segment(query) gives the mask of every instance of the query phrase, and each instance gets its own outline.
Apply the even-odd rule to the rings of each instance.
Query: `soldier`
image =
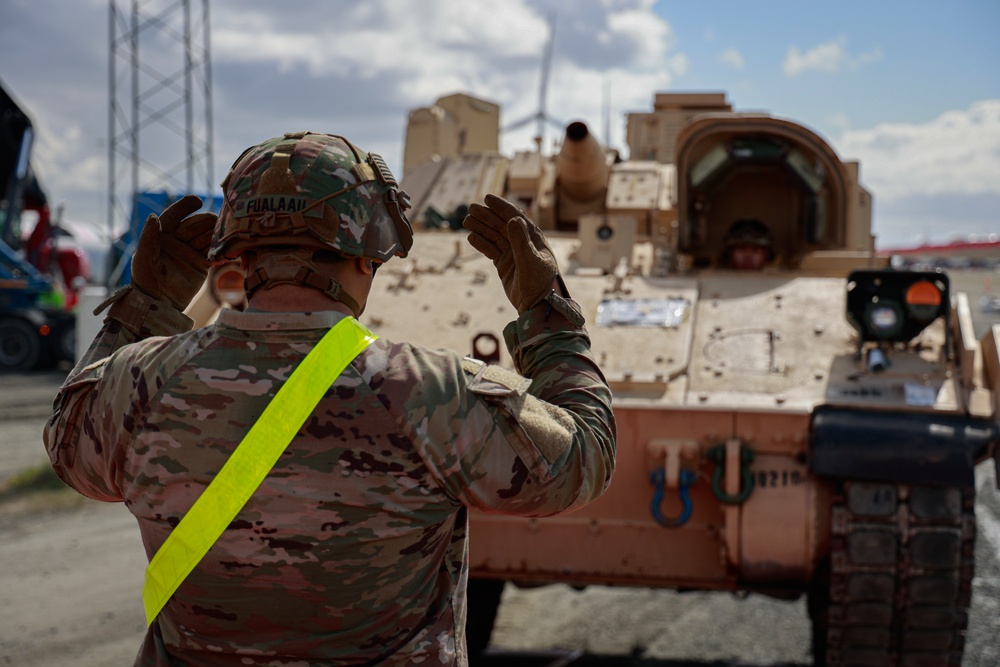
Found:
[[[543,516],[578,508],[599,496],[610,482],[615,460],[615,432],[609,388],[591,356],[580,308],[568,299],[551,250],[541,233],[516,207],[495,195],[472,207],[466,223],[471,244],[493,261],[519,317],[503,332],[519,373],[445,352],[379,339],[358,324],[378,266],[409,251],[413,238],[404,212],[407,201],[381,158],[331,134],[291,133],[251,147],[237,160],[223,184],[224,204],[213,233],[213,215],[198,212],[198,197],[188,196],[147,221],[134,257],[132,284],[112,297],[103,328],[57,395],[44,437],[53,467],[63,480],[91,499],[125,503],[137,520],[150,563],[144,596],[150,626],[135,665],[466,665],[467,508],[523,516]],[[195,331],[182,311],[199,289],[210,263],[238,257],[246,272],[247,310],[222,312],[215,323]],[[253,431],[280,421],[295,408],[304,411],[253,485],[246,467],[226,478],[230,463],[249,449]],[[279,387],[292,386],[334,331],[345,331],[355,348],[334,349],[343,371],[326,369],[296,385],[319,390],[312,402],[293,398],[271,412]],[[241,493],[250,498],[229,512],[200,512],[208,496],[220,505]],[[204,541],[203,557],[178,557],[185,527],[190,541]],[[146,596],[165,577],[166,565],[177,566],[176,586]]]

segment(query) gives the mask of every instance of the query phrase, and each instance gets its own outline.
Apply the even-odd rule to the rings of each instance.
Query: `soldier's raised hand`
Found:
[[[553,252],[540,229],[525,216],[524,212],[507,200],[494,195],[486,195],[484,205],[473,203],[462,225],[471,232],[468,237],[470,244],[494,263],[508,298],[520,314],[531,308],[548,294],[558,273],[558,266]]]
[[[194,213],[202,207],[202,200],[195,195],[187,195],[166,208],[160,216],[150,215],[143,228],[132,262],[132,285],[152,298],[168,302],[179,310],[186,308],[204,282],[209,266],[207,252],[212,238],[217,216],[213,213]]]

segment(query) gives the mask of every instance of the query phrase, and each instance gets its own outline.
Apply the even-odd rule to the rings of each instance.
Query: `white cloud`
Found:
[[[445,0],[425,0],[417,12],[400,13],[394,0],[370,0],[345,10],[323,2],[309,2],[312,11],[296,12],[313,17],[310,22],[284,20],[272,5],[222,5],[213,18],[213,56],[216,66],[249,64],[270,70],[275,68],[286,77],[302,77],[305,87],[348,84],[359,91],[345,89],[341,94],[357,96],[360,89],[384,86],[377,100],[398,105],[401,123],[407,108],[431,104],[438,96],[460,90],[501,103],[504,125],[537,112],[542,55],[549,37],[548,5],[560,10],[564,5],[538,0],[512,0],[496,5]],[[649,107],[654,91],[670,87],[674,76],[687,70],[687,57],[672,50],[673,37],[669,25],[653,11],[654,0],[580,0],[571,12],[556,13],[554,52],[549,75],[546,111],[560,121],[569,116],[600,123],[605,80],[613,79],[615,110]],[[504,139],[504,149],[531,147],[536,127],[532,124]],[[226,84],[216,76],[216,86]]]
[[[635,55],[637,62],[656,62],[663,58],[670,43],[671,35],[669,27],[664,21],[657,19],[648,7],[639,6],[632,9],[608,15],[607,21],[608,31],[618,38],[623,38],[632,42],[638,48]]]
[[[967,109],[949,111],[925,124],[880,124],[870,129],[846,131],[836,144],[841,155],[861,160],[862,179],[878,198],[893,200],[911,196],[1000,194],[1000,99],[977,101]]]
[[[735,48],[729,48],[722,52],[719,57],[719,61],[738,70],[742,70],[744,66],[744,60],[740,51]]]
[[[650,110],[654,93],[672,89],[689,67],[688,55],[678,50],[671,26],[652,10],[651,0],[576,0],[571,14],[556,0],[512,0],[491,4],[453,0],[423,0],[419,12],[402,13],[394,0],[370,0],[352,5],[321,0],[301,0],[293,14],[280,5],[260,0],[213,5],[212,28],[216,184],[236,155],[247,146],[286,130],[307,129],[339,132],[382,154],[399,173],[406,112],[451,92],[465,91],[501,104],[504,124],[537,112],[541,56],[548,36],[548,9],[559,11],[546,110],[560,121],[583,119],[603,139],[605,132],[604,102],[608,92],[610,141],[624,150],[624,113]],[[4,84],[24,102],[38,129],[35,162],[53,201],[68,200],[67,216],[104,222],[107,197],[107,45],[94,37],[106,29],[106,2],[68,3],[56,22],[44,3],[1,3],[0,62],[26,63],[4,73]],[[916,198],[997,200],[1000,165],[1000,100],[987,100],[922,124],[883,124],[864,130],[851,130],[846,115],[829,122],[841,137],[835,145],[842,156],[861,159],[862,179],[876,197],[876,224],[884,225],[890,205],[912,219]],[[843,72],[881,58],[878,48],[853,54],[845,37],[803,50],[789,49],[784,72],[792,77],[812,71]],[[500,148],[506,153],[533,146],[534,122],[518,132],[504,134]],[[750,51],[724,50],[719,39],[709,51],[734,67]],[[983,208],[982,226],[995,219],[992,206]],[[844,110],[853,119],[860,114],[849,105]],[[559,134],[549,126],[549,143]],[[58,58],[49,53],[58,44]]]
[[[783,65],[783,69],[786,75],[792,77],[799,75],[804,71],[812,69],[829,72],[837,72],[845,56],[842,46],[845,41],[842,37],[839,41],[822,44],[804,53],[800,52],[797,47],[793,46],[788,51]]]
[[[821,44],[803,53],[795,46],[790,47],[786,55],[783,65],[783,70],[786,76],[795,77],[806,71],[813,70],[831,73],[835,73],[843,69],[855,69],[860,66],[882,59],[882,53],[880,48],[876,48],[869,52],[851,56],[846,50],[847,38],[842,36],[835,40]]]
[[[440,96],[461,90],[500,103],[505,123],[537,112],[542,53],[549,36],[548,16],[555,11],[557,23],[547,99],[548,114],[560,120],[583,119],[603,134],[605,91],[609,89],[611,140],[623,146],[623,112],[649,109],[655,91],[669,89],[688,66],[686,55],[677,51],[669,24],[654,12],[655,0],[576,0],[571,13],[557,0],[506,0],[502,3],[465,2],[461,0],[421,0],[418,11],[401,11],[399,0],[372,0],[351,4],[318,0],[299,0],[294,13],[278,3],[249,1],[213,4],[211,24],[215,159],[213,183],[218,183],[234,157],[248,145],[289,130],[308,129],[340,132],[383,156],[398,173],[406,115],[414,107],[432,104]],[[107,2],[69,3],[54,19],[47,3],[0,3],[0,62],[26,63],[5,73],[4,85],[22,99],[38,130],[34,163],[54,201],[68,199],[68,215],[102,224],[107,217],[107,42],[93,38],[107,31]],[[155,58],[162,71],[174,71],[181,61],[160,42],[163,36],[154,30],[143,32],[145,58]],[[143,158],[148,159],[165,146],[180,149],[182,138],[142,134]],[[503,151],[533,147],[533,122],[519,132],[503,135]],[[548,128],[549,142],[558,132]]]
[[[71,182],[77,187],[96,189],[106,186],[107,173],[105,155],[91,152],[87,156],[89,139],[79,125],[72,125],[64,128],[54,129],[44,122],[40,124],[36,122],[34,128],[37,134],[37,141],[33,149],[33,162],[46,166],[46,171],[42,175],[48,183],[59,184]],[[64,154],[85,156],[70,163],[59,158]]]
[[[312,21],[275,22],[276,9],[266,4],[251,11],[241,5],[223,5],[215,19],[213,31],[213,58],[218,61],[277,63],[284,72],[301,65],[313,76],[342,73],[349,70],[366,79],[391,70],[401,71],[419,78],[434,79],[443,71],[468,74],[494,57],[534,56],[540,53],[549,33],[545,18],[519,1],[505,3],[500,10],[491,10],[481,3],[459,3],[447,0],[423,0],[418,12],[401,13],[391,0],[370,0],[347,9],[324,3],[313,3]]]

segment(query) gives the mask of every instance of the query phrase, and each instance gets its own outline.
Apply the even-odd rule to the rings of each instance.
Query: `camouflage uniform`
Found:
[[[465,665],[466,508],[523,516],[543,516],[584,505],[601,494],[611,479],[616,453],[610,390],[589,352],[589,340],[576,305],[553,294],[508,325],[503,335],[520,374],[440,351],[379,339],[357,357],[336,380],[260,488],[164,608],[148,632],[135,665]],[[53,467],[66,482],[90,498],[124,503],[137,519],[148,558],[156,552],[311,347],[343,315],[336,312],[301,314],[224,311],[214,325],[192,331],[181,313],[134,290],[112,306],[111,316],[56,398],[54,413],[44,432]]]

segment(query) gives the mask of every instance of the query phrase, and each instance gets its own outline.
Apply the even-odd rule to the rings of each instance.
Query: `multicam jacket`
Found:
[[[379,339],[358,356],[334,382],[264,482],[151,625],[135,663],[142,666],[454,665],[466,665],[464,630],[468,509],[538,517],[582,506],[600,495],[610,481],[616,455],[610,392],[589,351],[589,341],[576,305],[553,295],[506,327],[505,339],[521,375],[457,355]],[[285,314],[224,311],[214,325],[174,335],[158,335],[183,330],[179,313],[134,291],[111,309],[141,311],[132,327],[110,317],[58,395],[44,438],[54,469],[69,484],[92,499],[124,502],[137,520],[148,558],[152,556],[212,479],[285,380],[324,333],[344,315],[336,312]]]

